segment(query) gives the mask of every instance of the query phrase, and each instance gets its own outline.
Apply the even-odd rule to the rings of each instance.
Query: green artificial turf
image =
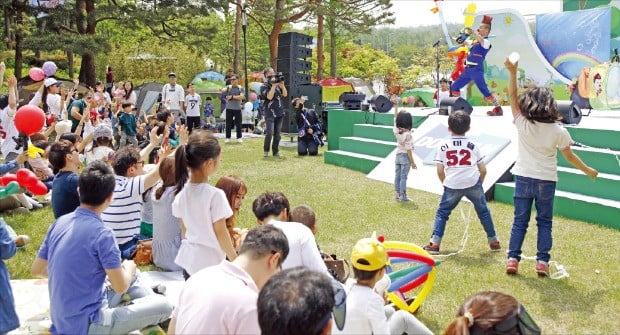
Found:
[[[620,326],[617,316],[620,312],[620,231],[559,217],[554,218],[552,259],[567,267],[570,277],[559,280],[535,277],[534,261],[521,261],[519,276],[504,275],[505,253],[513,217],[512,206],[491,202],[490,207],[503,250],[496,254],[489,251],[484,232],[469,204],[462,203],[451,215],[442,244],[442,254],[458,251],[465,226],[460,210],[471,219],[469,237],[463,253],[442,260],[433,289],[415,315],[436,333],[441,333],[453,318],[463,300],[470,295],[482,290],[497,290],[514,296],[524,305],[546,334],[606,334],[617,333]],[[251,228],[257,224],[251,210],[251,203],[256,196],[265,190],[285,192],[292,206],[306,203],[316,211],[319,227],[317,240],[323,251],[347,258],[353,245],[358,239],[370,236],[374,230],[388,239],[415,243],[421,246],[428,242],[440,196],[420,191],[409,190],[413,203],[401,203],[394,201],[393,186],[366,178],[365,174],[323,163],[323,148],[319,157],[297,157],[295,146],[281,148],[282,159],[272,157],[262,158],[262,139],[246,139],[242,144],[223,144],[223,166],[212,181],[226,174],[237,174],[246,181],[248,191],[239,219],[240,226]],[[52,211],[48,208],[26,215],[4,216],[5,220],[19,233],[31,235],[32,240],[30,245],[6,262],[13,279],[30,278],[29,269],[48,227],[53,221]],[[536,228],[533,220],[524,245],[524,254],[534,256],[536,251]]]

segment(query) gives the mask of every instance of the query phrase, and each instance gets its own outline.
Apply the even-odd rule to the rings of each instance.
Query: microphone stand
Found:
[[[440,83],[439,85],[440,77],[440,72],[439,74],[440,68],[440,60],[439,47],[441,40],[439,39],[433,44],[433,48],[434,46],[436,50],[436,91],[438,96],[436,104],[436,107],[439,107],[439,89]]]

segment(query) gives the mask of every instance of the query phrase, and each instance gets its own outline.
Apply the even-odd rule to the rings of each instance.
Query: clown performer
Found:
[[[484,62],[486,55],[491,48],[491,44],[488,38],[491,28],[492,17],[485,15],[477,31],[471,31],[475,40],[465,61],[465,70],[451,86],[452,96],[458,97],[460,94],[460,89],[467,85],[470,81],[474,82],[487,101],[492,102],[494,106],[493,110],[487,112],[487,115],[494,116],[499,116],[503,115],[503,111],[494,95],[489,91],[484,78]]]

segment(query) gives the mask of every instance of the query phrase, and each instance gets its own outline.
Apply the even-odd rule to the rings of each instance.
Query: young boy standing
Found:
[[[194,128],[200,128],[200,106],[202,102],[200,95],[196,93],[194,84],[190,82],[187,86],[189,94],[185,98],[185,104],[187,120],[188,131],[191,133]]]
[[[211,97],[207,96],[205,100],[204,109],[204,114],[205,120],[209,125],[214,126],[215,126],[214,106],[213,106]]]
[[[443,77],[440,81],[440,87],[435,93],[433,97],[436,106],[439,107],[441,102],[444,98],[446,98],[450,97],[450,90],[448,80],[444,78]]]
[[[460,96],[460,89],[466,86],[470,81],[474,82],[486,100],[490,102],[496,107],[486,113],[490,116],[499,116],[503,115],[503,111],[494,95],[489,91],[484,78],[484,63],[486,55],[491,50],[491,42],[487,39],[491,29],[492,17],[484,15],[482,22],[477,30],[471,32],[475,40],[472,46],[465,62],[465,70],[454,82],[451,87],[452,96],[456,97]]]
[[[395,312],[393,307],[385,304],[385,299],[375,291],[375,284],[384,277],[389,260],[385,246],[375,238],[365,238],[358,241],[352,251],[351,258],[355,279],[348,279],[345,285],[347,311],[345,325],[340,333],[335,326],[331,328],[334,334],[404,334],[433,334],[430,330],[410,313],[401,310]]]
[[[122,113],[118,113],[119,123],[121,128],[122,136],[121,134],[120,147],[125,146],[127,141],[136,147],[138,146],[137,135],[137,126],[135,114],[135,109],[132,103],[122,103]]]
[[[496,234],[490,212],[486,204],[485,196],[482,184],[486,174],[486,168],[483,162],[483,157],[480,153],[478,147],[469,139],[465,135],[470,128],[471,117],[463,111],[456,111],[449,116],[448,120],[449,130],[452,136],[444,141],[437,151],[435,160],[437,164],[437,173],[444,186],[444,192],[436,215],[433,232],[429,244],[423,248],[431,254],[438,254],[446,223],[452,211],[458,204],[462,197],[469,199],[472,203],[487,235],[491,251],[498,251],[502,248]]]

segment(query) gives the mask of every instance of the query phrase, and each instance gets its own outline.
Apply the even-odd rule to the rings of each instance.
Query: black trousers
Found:
[[[242,138],[242,119],[241,110],[232,110],[226,109],[226,137],[227,139],[231,138],[231,132],[233,125],[233,121],[236,131],[237,139]]]
[[[266,124],[264,144],[264,152],[270,152],[270,145],[274,155],[279,152],[279,144],[281,137],[281,130],[283,121],[283,117],[282,116],[272,119],[266,119]]]
[[[308,140],[302,139],[298,139],[298,155],[302,156],[309,155],[313,156],[318,155],[318,145],[312,139]]]
[[[200,127],[200,116],[187,116],[187,123],[188,131],[191,133],[194,128],[199,129]]]

